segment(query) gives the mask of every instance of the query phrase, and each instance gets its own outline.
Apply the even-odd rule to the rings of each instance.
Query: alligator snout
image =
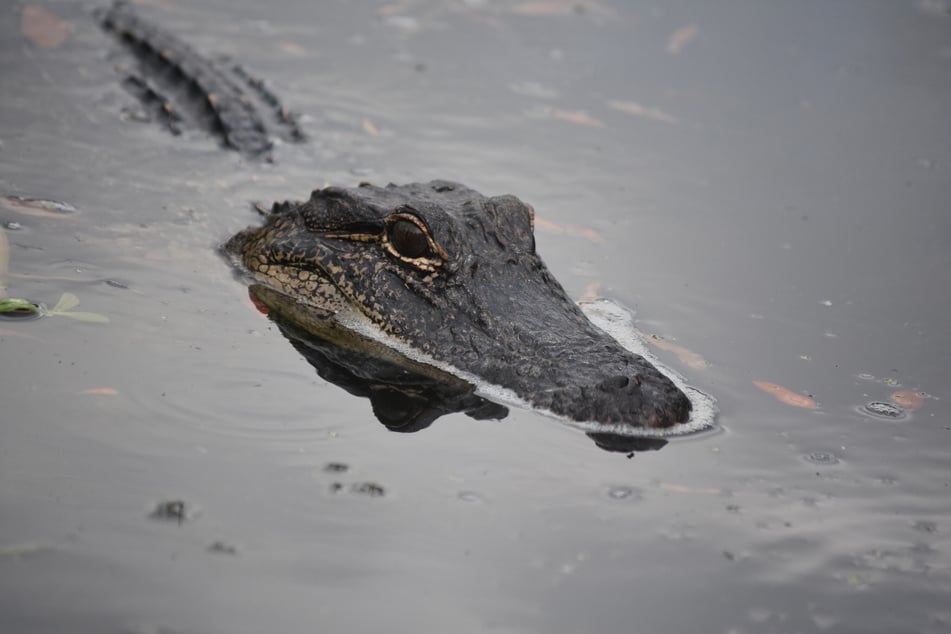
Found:
[[[640,371],[624,374],[613,374],[600,380],[596,379],[590,384],[570,385],[549,391],[543,400],[549,401],[544,405],[556,414],[565,415],[579,421],[598,421],[608,423],[623,423],[639,427],[654,428],[668,428],[688,421],[691,409],[691,403],[684,393],[668,378],[651,366],[648,372]]]

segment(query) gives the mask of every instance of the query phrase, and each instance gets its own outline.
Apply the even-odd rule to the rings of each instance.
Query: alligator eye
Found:
[[[389,225],[389,239],[394,249],[402,256],[408,258],[419,258],[429,253],[429,243],[426,234],[416,223],[403,219],[398,219]]]

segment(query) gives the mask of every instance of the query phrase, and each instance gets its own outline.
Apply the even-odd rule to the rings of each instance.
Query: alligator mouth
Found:
[[[342,313],[350,315],[362,312],[362,307],[334,282],[333,278],[318,265],[313,263],[281,262],[266,263],[262,260],[247,260],[245,254],[248,244],[260,239],[261,229],[247,229],[236,234],[221,247],[221,251],[231,260],[233,264],[255,283],[280,294],[302,306],[314,311],[320,317]],[[299,310],[294,313],[300,315]]]

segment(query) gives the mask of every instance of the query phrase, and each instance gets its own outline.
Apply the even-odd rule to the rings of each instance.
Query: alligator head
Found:
[[[454,182],[434,182],[381,188],[362,183],[358,188],[329,187],[314,191],[308,201],[275,203],[263,226],[239,232],[225,246],[256,281],[321,314],[358,314],[391,339],[402,343],[440,365],[452,367],[510,391],[533,405],[572,420],[660,428],[686,422],[692,407],[688,398],[674,383],[642,357],[622,347],[614,338],[594,326],[556,281],[534,249],[533,208],[512,196],[487,197]]]

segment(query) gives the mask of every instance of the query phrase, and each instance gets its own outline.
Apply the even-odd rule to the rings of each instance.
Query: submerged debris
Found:
[[[231,544],[221,540],[217,540],[207,547],[207,551],[214,554],[233,555],[237,555],[238,551],[237,547]]]
[[[77,208],[67,203],[25,196],[7,195],[0,197],[0,207],[12,212],[30,216],[55,217],[59,218],[76,212]]]
[[[333,482],[330,487],[331,492],[335,493],[339,493],[345,490],[353,494],[364,495],[370,497],[381,497],[385,495],[385,489],[380,485],[370,482],[364,482],[354,483],[347,486],[339,482]]]

